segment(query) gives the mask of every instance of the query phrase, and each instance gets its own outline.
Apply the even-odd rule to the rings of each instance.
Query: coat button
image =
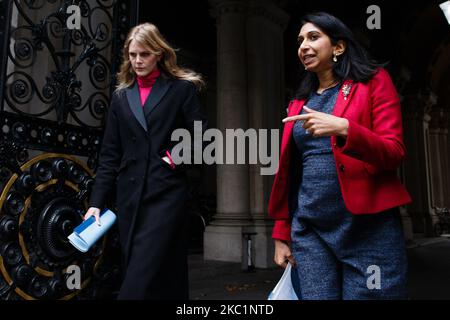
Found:
[[[345,170],[345,168],[343,164],[339,164],[339,170],[342,172],[346,171]]]
[[[135,183],[135,179],[133,176],[131,179],[130,177],[130,182],[133,183]]]
[[[132,138],[133,143],[134,142],[136,141],[136,137],[134,135]]]
[[[333,145],[336,149],[337,146],[337,143],[335,141]]]

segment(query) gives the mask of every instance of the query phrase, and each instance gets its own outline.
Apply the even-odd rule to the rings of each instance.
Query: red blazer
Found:
[[[349,122],[348,135],[346,139],[331,136],[331,142],[341,190],[346,207],[352,214],[369,214],[376,213],[411,202],[411,198],[397,176],[396,171],[405,156],[405,147],[403,143],[402,122],[400,102],[395,88],[389,75],[384,69],[379,69],[372,79],[366,83],[355,83],[350,80],[345,81],[341,86],[332,115],[346,118]],[[293,141],[292,133],[294,122],[287,122],[284,127],[278,171],[275,177],[269,202],[268,210],[270,217],[276,220],[272,235],[272,238],[290,241],[291,224],[288,204],[289,190],[292,175],[289,171],[291,158],[291,149],[296,147]],[[304,104],[305,100],[294,100],[289,103],[288,116],[299,115]]]

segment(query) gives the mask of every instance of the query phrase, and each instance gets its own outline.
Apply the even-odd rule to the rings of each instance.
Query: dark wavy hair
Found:
[[[386,65],[377,62],[370,58],[367,52],[356,40],[351,30],[340,20],[334,16],[325,12],[318,12],[305,15],[302,17],[300,27],[309,22],[313,24],[328,36],[331,40],[332,45],[336,45],[339,40],[343,40],[346,44],[346,48],[343,54],[338,57],[338,62],[333,63],[333,73],[336,78],[340,80],[344,80],[351,79],[356,82],[366,82],[372,78],[378,68]],[[305,72],[301,80],[300,85],[295,95],[296,99],[306,99],[312,91],[317,89],[319,82],[315,73],[311,72]]]

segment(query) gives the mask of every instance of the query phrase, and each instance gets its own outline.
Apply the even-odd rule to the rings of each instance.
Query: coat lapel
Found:
[[[293,104],[288,115],[288,116],[292,116],[299,115],[304,105],[305,101],[306,100],[294,100]],[[292,134],[293,126],[294,128],[295,121],[291,121],[286,123],[284,131],[285,132],[284,136],[286,136],[285,146],[288,142]]]
[[[130,108],[133,113],[133,114],[145,131],[147,131],[147,125],[146,120],[144,115],[144,111],[141,105],[140,95],[137,83],[135,82],[132,87],[125,89],[128,102]]]
[[[305,100],[294,100],[293,104],[288,115],[289,116],[299,115],[303,106],[305,102]],[[289,123],[293,123],[295,122],[291,122]]]
[[[347,107],[355,89],[356,84],[351,80],[345,80],[340,89],[335,105],[333,112],[333,115],[340,117],[342,116]]]
[[[287,122],[284,127],[282,139],[281,154],[283,155],[287,149],[292,133],[292,132],[295,122],[293,121],[289,122]],[[292,116],[297,115],[300,113],[305,101],[306,100],[294,100],[292,105],[290,109],[289,110],[288,116]]]
[[[144,113],[146,118],[148,118],[151,113],[155,108],[167,92],[171,85],[171,81],[169,81],[169,79],[163,75],[160,75],[154,84],[150,93],[144,105]]]

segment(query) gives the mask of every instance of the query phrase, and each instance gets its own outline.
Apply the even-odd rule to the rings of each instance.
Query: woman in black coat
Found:
[[[84,219],[94,215],[99,224],[99,212],[105,205],[105,200],[116,184],[116,195],[119,233],[125,268],[124,277],[118,299],[188,299],[187,254],[187,214],[185,207],[187,196],[187,183],[183,165],[175,165],[171,156],[171,148],[178,143],[171,141],[171,133],[180,127],[193,131],[194,121],[202,121],[203,131],[206,125],[196,94],[198,89],[204,84],[201,76],[188,69],[183,69],[177,66],[175,53],[153,24],[145,23],[132,28],[126,40],[123,51],[123,61],[118,77],[118,86],[112,98],[103,139],[96,177],[90,200],[90,207]]]

